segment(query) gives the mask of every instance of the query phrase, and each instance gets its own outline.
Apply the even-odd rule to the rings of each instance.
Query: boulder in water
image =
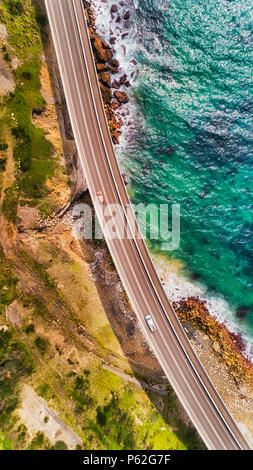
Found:
[[[237,316],[238,319],[242,320],[248,315],[249,311],[249,307],[244,305],[238,307],[236,312]]]
[[[114,93],[115,98],[121,103],[127,103],[129,100],[127,95],[124,91],[120,92],[121,91],[116,90]]]
[[[111,86],[111,81],[110,74],[108,72],[104,71],[104,72],[98,74],[99,81],[103,83],[102,84],[108,87],[109,89]]]
[[[95,36],[93,40],[93,46],[94,50],[99,62],[106,62],[112,59],[112,52],[109,45],[103,40],[98,36]]]

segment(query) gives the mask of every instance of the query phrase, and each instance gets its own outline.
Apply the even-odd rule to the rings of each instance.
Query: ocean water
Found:
[[[125,128],[121,146],[118,151],[120,163],[129,176],[131,201],[135,203],[181,204],[181,241],[179,249],[169,253],[162,251],[159,240],[149,245],[158,268],[163,275],[166,289],[170,298],[180,298],[189,295],[199,295],[207,300],[211,312],[229,325],[230,329],[241,332],[247,342],[249,355],[253,339],[253,194],[252,190],[253,172],[253,5],[252,0],[138,0],[117,3],[119,11],[114,15],[110,14],[111,5],[116,3],[109,0],[105,2],[94,1],[98,28],[107,40],[116,36],[115,53],[121,64],[121,72],[127,73],[132,85],[129,106],[122,111]],[[245,316],[239,320],[235,311],[243,305]],[[131,13],[130,19],[124,25],[123,17],[126,10]],[[121,39],[126,30],[129,35]]]

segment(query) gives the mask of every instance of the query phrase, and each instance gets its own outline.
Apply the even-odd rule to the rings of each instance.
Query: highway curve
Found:
[[[116,159],[104,111],[86,22],[81,0],[45,0],[49,20],[75,139],[92,200],[101,225],[111,254],[123,284],[143,330],[168,379],[203,440],[209,449],[226,449],[237,450],[250,448],[211,382],[193,350],[168,300],[154,267],[144,242],[140,236],[134,214],[126,208],[130,203]],[[112,232],[108,226],[103,224],[103,209],[110,215],[112,204],[121,204],[122,214],[118,220],[114,235],[119,234],[121,224],[125,223],[133,238],[116,236],[112,237]],[[157,327],[157,331],[151,334],[144,319],[150,313]],[[96,194],[98,190],[102,191],[105,201],[105,208],[99,204]]]

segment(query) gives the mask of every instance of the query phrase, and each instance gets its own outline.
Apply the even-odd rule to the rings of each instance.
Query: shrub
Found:
[[[32,373],[33,369],[32,359],[27,350],[25,345],[19,341],[15,341],[12,331],[0,331],[0,361],[2,372],[2,377],[0,383],[0,401],[1,405],[0,422],[0,427],[10,422],[10,415],[18,404],[18,393],[16,388],[21,378],[29,375]]]
[[[47,24],[47,18],[46,16],[42,10],[38,10],[36,16],[36,20],[40,26],[44,28]]]
[[[90,427],[97,435],[99,439],[101,439],[106,448],[125,449],[132,449],[136,448],[136,444],[134,440],[133,423],[133,418],[126,412],[121,409],[118,395],[113,394],[111,401],[103,407],[99,406],[97,408],[97,412],[96,423],[90,423]]]
[[[22,2],[19,0],[9,0],[8,3],[8,9],[10,14],[16,16],[20,15],[24,12],[24,8]]]
[[[29,446],[29,448],[30,450],[41,449],[44,447],[45,436],[44,433],[43,433],[39,431],[35,436],[31,442]]]
[[[63,441],[59,440],[60,441],[56,441],[55,446],[54,444],[53,450],[68,450],[68,448],[67,444]]]
[[[17,218],[17,213],[19,194],[18,190],[13,184],[13,186],[6,188],[3,202],[2,206],[2,210],[7,219],[12,222],[15,223]]]
[[[75,448],[75,450],[79,451],[83,449],[83,447],[79,444],[77,444]]]
[[[0,304],[5,305],[10,305],[16,297],[17,293],[16,288],[17,288],[18,280],[14,274],[12,265],[5,259],[3,252],[0,245]]]
[[[0,143],[0,151],[3,151],[8,149],[8,144],[6,143]]]
[[[11,60],[10,56],[8,52],[7,51],[4,55],[4,58],[6,62],[10,62]]]
[[[25,79],[30,80],[32,79],[32,73],[28,71],[23,71],[23,72],[22,74]]]
[[[44,398],[47,396],[47,392],[49,391],[50,387],[48,383],[44,383],[40,385],[36,390],[38,394]]]
[[[5,170],[7,158],[3,156],[0,156],[0,170]]]
[[[82,376],[77,376],[75,379],[74,385],[74,389],[72,393],[72,398],[75,404],[75,409],[76,413],[80,414],[83,413],[83,412],[86,407],[90,407],[94,405],[93,399],[89,394],[87,390],[88,390],[88,386],[87,388],[88,383],[86,378]]]
[[[38,336],[37,338],[36,336],[35,343],[36,347],[37,347],[42,355],[43,355],[47,352],[49,344],[47,340],[45,338]]]
[[[35,329],[35,328],[34,324],[29,324],[25,329],[25,331],[27,334],[34,333]]]
[[[16,127],[11,129],[11,132],[14,137],[18,139],[21,139],[25,141],[30,140],[30,136],[28,135],[27,134],[23,126],[19,125]]]

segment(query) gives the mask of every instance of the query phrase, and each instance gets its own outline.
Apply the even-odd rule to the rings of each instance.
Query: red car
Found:
[[[97,192],[97,196],[98,200],[101,205],[104,204],[104,198],[103,194],[101,190],[100,190],[98,191]]]

